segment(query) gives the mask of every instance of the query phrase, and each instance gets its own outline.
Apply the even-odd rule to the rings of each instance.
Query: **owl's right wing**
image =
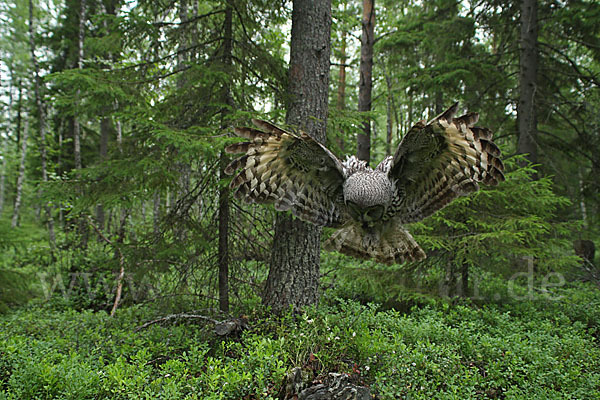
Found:
[[[421,122],[412,127],[406,134],[393,157],[389,176],[396,180],[397,197],[394,205],[396,217],[403,222],[415,222],[427,217],[448,204],[457,197],[476,191],[479,183],[494,185],[505,179],[503,173],[504,166],[500,159],[500,150],[492,141],[492,132],[488,129],[474,126],[478,119],[478,114],[470,113],[454,119],[458,107],[458,102],[428,123]]]
[[[253,120],[258,129],[250,128],[236,128],[234,133],[251,141],[232,144],[224,149],[229,153],[246,153],[234,160],[226,167],[225,172],[230,175],[242,169],[231,181],[230,188],[236,189],[235,196],[254,203],[272,203],[277,210],[282,211],[288,210],[301,219],[319,226],[339,226],[346,220],[347,214],[343,201],[343,191],[344,176],[343,167],[339,159],[325,147],[305,133],[298,135],[285,131],[265,121]]]

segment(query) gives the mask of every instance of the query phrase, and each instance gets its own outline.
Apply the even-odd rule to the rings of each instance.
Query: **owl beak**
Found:
[[[366,210],[362,213],[362,222],[370,223],[379,221],[383,216],[385,212],[385,208],[383,206],[379,205],[377,206],[371,207]]]

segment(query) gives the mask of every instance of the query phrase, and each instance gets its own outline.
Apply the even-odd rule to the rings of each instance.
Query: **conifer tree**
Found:
[[[358,107],[358,112],[367,112],[371,111],[371,105],[373,81],[373,48],[375,41],[375,7],[374,0],[363,0],[362,25],[360,67],[360,71]],[[369,117],[362,125],[362,132],[357,135],[357,157],[369,163],[371,156],[371,121]]]
[[[287,109],[286,122],[311,135],[318,141],[324,143],[326,138],[328,101],[330,50],[331,4],[329,0],[308,1],[304,0],[294,0],[292,15],[292,31],[290,51],[289,84],[290,102]],[[269,275],[267,279],[263,302],[279,313],[291,306],[297,308],[316,303],[318,299],[321,229],[288,215],[278,215],[276,220],[273,249],[271,255]]]
[[[35,101],[37,111],[38,121],[39,146],[41,165],[42,181],[45,185],[48,181],[48,163],[46,139],[46,115],[42,98],[42,87],[38,60],[35,52],[36,48],[34,34],[35,30],[34,25],[34,11],[33,0],[29,0],[29,40],[34,77],[33,77]],[[50,206],[45,203],[43,207],[46,214],[50,245],[53,250],[56,246],[56,242],[54,226],[54,220]]]
[[[519,132],[517,150],[518,153],[527,154],[528,161],[532,163],[537,163],[537,129],[536,104],[538,80],[537,81],[538,58],[538,31],[537,0],[521,0],[519,53],[520,54],[519,71],[519,87],[518,120]]]
[[[18,173],[15,188],[15,195],[12,218],[11,221],[11,227],[14,228],[18,226],[23,198],[23,190],[25,182],[26,162],[28,146],[29,126],[29,120],[28,115],[23,116],[20,110],[18,119],[23,121],[22,128],[20,121],[17,124],[17,133],[20,145]],[[19,88],[19,103],[22,103],[22,88]]]

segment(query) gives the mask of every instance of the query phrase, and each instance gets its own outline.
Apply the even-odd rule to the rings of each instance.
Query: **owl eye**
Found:
[[[351,201],[347,201],[346,204],[348,208],[348,210],[353,218],[357,219],[361,216],[362,212],[361,208],[355,203]]]

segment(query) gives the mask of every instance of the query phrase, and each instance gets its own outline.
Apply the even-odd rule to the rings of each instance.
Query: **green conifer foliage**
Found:
[[[469,282],[470,274],[479,275],[471,281],[487,276],[483,271],[508,279],[531,268],[535,271],[535,279],[542,279],[547,273],[560,273],[569,278],[579,262],[572,249],[571,237],[579,225],[560,216],[571,203],[568,199],[553,192],[551,176],[532,181],[531,176],[536,170],[530,166],[518,167],[518,157],[505,160],[508,171],[505,182],[494,188],[484,188],[469,196],[458,199],[447,207],[414,227],[428,254],[428,258],[422,264],[409,267],[422,272],[432,269],[439,279],[438,283],[445,292],[440,294],[465,296],[476,295],[472,291],[475,282]]]

